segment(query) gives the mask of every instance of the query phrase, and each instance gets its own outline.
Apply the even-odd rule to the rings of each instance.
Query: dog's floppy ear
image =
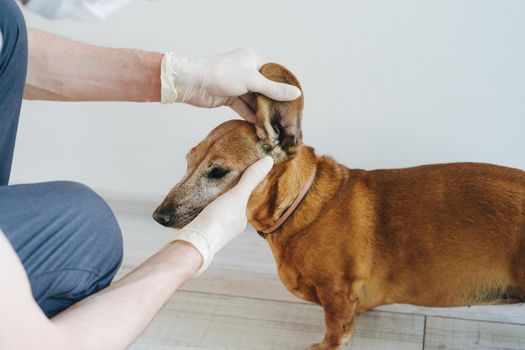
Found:
[[[302,93],[299,98],[292,101],[286,102],[282,102],[270,99],[263,95],[259,94],[256,98],[256,116],[257,120],[256,125],[257,135],[265,152],[273,156],[278,159],[282,159],[285,156],[293,156],[296,152],[297,148],[302,144],[302,138],[301,121],[304,101]],[[302,91],[300,84],[296,77],[286,68],[278,64],[273,63],[269,63],[261,66],[260,73],[269,79],[272,80],[297,86]]]

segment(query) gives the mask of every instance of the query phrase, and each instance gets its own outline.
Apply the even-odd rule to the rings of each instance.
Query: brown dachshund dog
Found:
[[[429,165],[402,169],[368,171],[348,168],[325,156],[317,156],[312,148],[302,144],[301,124],[303,97],[291,102],[277,102],[260,95],[256,99],[257,125],[237,120],[225,122],[216,128],[187,155],[188,167],[186,175],[172,190],[154,214],[155,219],[166,226],[179,228],[191,221],[209,202],[235,185],[244,169],[262,156],[271,155],[275,161],[273,169],[251,194],[247,210],[249,223],[266,239],[274,254],[280,278],[286,287],[298,297],[321,305],[325,310],[326,333],[322,343],[313,345],[311,349],[338,349],[350,338],[356,313],[384,304],[401,303],[433,307],[443,307],[504,302],[525,301],[525,171],[487,164],[465,163]],[[276,64],[266,64],[260,72],[271,79],[300,86],[296,78],[285,68]]]

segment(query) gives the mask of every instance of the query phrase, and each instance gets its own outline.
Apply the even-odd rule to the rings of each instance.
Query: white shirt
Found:
[[[113,12],[128,4],[132,0],[30,0],[25,7],[26,8],[31,11],[36,12],[50,19],[63,19],[65,18],[83,20],[90,20],[103,19]],[[0,30],[0,53],[2,48],[2,34]]]
[[[31,11],[37,12],[50,19],[62,19],[66,18],[82,20],[90,20],[103,19],[113,12],[128,4],[132,0],[31,0],[27,3],[26,8]]]

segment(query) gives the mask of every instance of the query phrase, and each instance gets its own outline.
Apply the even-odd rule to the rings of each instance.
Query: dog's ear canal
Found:
[[[274,156],[280,158],[285,155],[292,156],[296,153],[297,149],[302,143],[302,134],[301,123],[304,101],[303,95],[292,101],[284,102],[273,100],[259,93],[256,98],[256,113],[257,121],[256,123],[257,135],[265,151]],[[278,64],[273,63],[269,63],[261,66],[260,73],[271,80],[297,86],[302,91],[299,81],[296,78],[288,69]]]

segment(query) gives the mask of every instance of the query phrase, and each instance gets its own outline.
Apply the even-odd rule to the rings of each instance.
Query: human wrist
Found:
[[[177,56],[172,52],[168,52],[163,55],[161,63],[160,82],[161,80],[161,103],[165,104],[180,103],[190,103],[195,96],[191,95],[195,93],[196,86],[198,89],[202,87],[202,82],[203,67],[198,63],[203,60],[185,56]]]
[[[189,242],[181,240],[175,240],[167,243],[164,249],[166,253],[169,257],[169,261],[178,269],[180,269],[180,273],[184,275],[185,279],[191,278],[199,268],[204,264],[204,258],[194,245]]]
[[[156,102],[160,101],[161,94],[160,85],[160,65],[162,57],[162,53],[136,50],[136,57],[139,75],[143,75],[138,78],[144,89],[140,92],[144,102]],[[137,82],[133,83],[137,85]]]
[[[156,102],[160,101],[161,94],[160,85],[160,65],[162,57],[162,53],[132,49],[120,48],[115,49],[111,48],[97,47],[96,49],[101,50],[100,57],[107,57],[112,56],[121,68],[117,73],[120,77],[115,79],[121,91],[120,94],[127,94],[113,100],[139,102]]]
[[[202,231],[202,226],[198,229],[194,226],[189,227],[187,226],[183,228],[175,232],[175,233],[171,239],[172,242],[177,242],[182,241],[192,245],[195,250],[199,253],[202,259],[200,266],[194,273],[191,278],[199,277],[198,276],[207,269],[213,259],[215,251],[214,244],[210,241],[209,236],[206,231]]]
[[[160,63],[162,58],[162,54],[157,52],[144,52],[144,66],[148,68],[148,74],[147,83],[150,87],[150,93],[146,97],[148,102],[159,102],[161,97],[160,80]]]
[[[177,98],[178,93],[175,88],[174,81],[173,66],[175,58],[172,52],[169,52],[164,54],[161,61],[160,70],[160,102],[163,104],[168,104],[175,103]]]

